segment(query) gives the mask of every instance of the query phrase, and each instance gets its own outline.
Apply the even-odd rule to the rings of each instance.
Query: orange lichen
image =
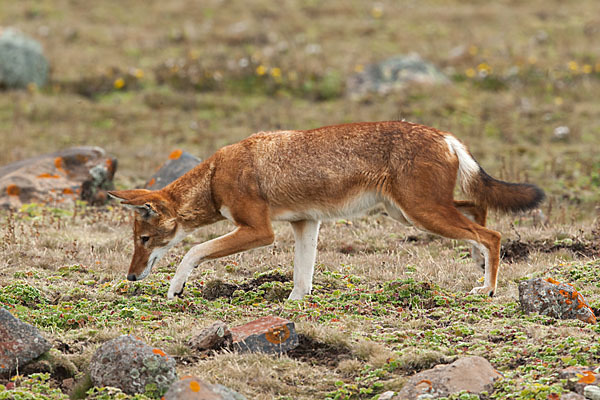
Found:
[[[64,171],[64,161],[62,157],[56,157],[54,161],[54,164],[57,169],[60,170]]]
[[[166,357],[166,353],[165,353],[161,350],[157,348],[154,348],[153,351],[154,354],[157,354],[163,357]]]
[[[433,386],[431,381],[427,379],[423,379],[416,384],[415,387],[420,387],[418,386],[426,385],[426,387],[424,391],[426,392],[430,392],[432,390]],[[423,391],[422,388],[421,391]]]
[[[148,186],[152,186],[156,183],[156,179],[154,178],[153,178],[149,181]]]
[[[193,380],[192,380],[189,385],[191,391],[195,392],[199,392],[200,390],[200,385],[197,381]]]
[[[18,196],[20,193],[20,189],[17,185],[13,184],[11,184],[6,187],[6,191],[9,196]]]
[[[179,149],[177,149],[170,153],[169,157],[167,158],[172,159],[176,159],[180,158],[183,152]]]
[[[552,278],[546,278],[545,280],[550,283],[558,285],[562,283]]]
[[[264,334],[267,341],[274,344],[280,344],[285,342],[290,336],[290,332],[288,326],[283,326],[279,327],[274,327]]]
[[[74,191],[70,188],[64,188],[63,190],[63,194],[70,195],[74,194]]]
[[[55,179],[60,177],[59,176],[55,174],[45,173],[43,173],[39,175],[38,174],[37,178],[51,178]]]
[[[579,379],[578,383],[591,384],[595,382],[596,380],[595,374],[591,371],[583,371],[582,373],[582,377]]]

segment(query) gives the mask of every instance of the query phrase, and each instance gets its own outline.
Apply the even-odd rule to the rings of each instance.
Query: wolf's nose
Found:
[[[128,274],[127,277],[128,280],[131,281],[136,281],[137,279],[136,275],[134,274]]]

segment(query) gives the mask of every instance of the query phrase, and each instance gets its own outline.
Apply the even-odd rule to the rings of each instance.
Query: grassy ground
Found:
[[[548,244],[580,242],[591,248],[598,242],[598,202],[600,198],[600,112],[599,3],[592,0],[565,3],[560,1],[441,2],[281,1],[274,8],[271,1],[104,1],[95,5],[82,1],[0,1],[0,26],[15,26],[41,40],[52,65],[52,84],[40,90],[3,92],[0,98],[0,164],[78,144],[100,145],[119,159],[118,188],[140,187],[172,150],[180,147],[201,157],[259,130],[306,128],[351,121],[405,119],[450,131],[465,141],[490,175],[509,180],[529,180],[545,188],[549,198],[542,208],[550,224],[537,226],[530,216],[491,216],[490,225],[504,234],[504,238],[529,242],[544,239]],[[99,343],[128,331],[178,357],[179,375],[192,373],[231,387],[252,398],[368,398],[384,390],[395,390],[413,373],[464,354],[484,355],[506,378],[496,385],[494,398],[544,398],[567,387],[556,372],[569,365],[596,365],[600,360],[598,328],[578,322],[523,315],[518,308],[517,281],[523,278],[544,275],[571,282],[599,307],[598,256],[564,249],[547,253],[538,245],[527,258],[501,266],[498,296],[492,300],[465,295],[482,275],[469,259],[465,243],[434,238],[398,224],[377,213],[365,219],[327,222],[321,228],[315,294],[300,302],[283,302],[291,282],[269,284],[212,301],[202,298],[203,289],[210,281],[240,282],[273,270],[289,275],[294,252],[290,227],[276,224],[276,245],[206,264],[194,274],[183,299],[166,301],[168,279],[188,247],[232,229],[226,222],[202,229],[172,251],[146,281],[129,283],[122,280],[131,254],[129,215],[120,209],[80,207],[66,210],[32,206],[16,214],[0,214],[0,299],[18,316],[40,328],[60,352],[82,372]],[[192,332],[218,319],[236,325],[270,313],[295,320],[308,352],[278,357],[230,354],[194,354],[184,345]],[[345,78],[370,62],[413,51],[438,65],[452,78],[452,84],[441,87],[412,87],[400,93],[354,101],[343,95]],[[553,133],[560,125],[569,127],[570,135],[559,140]],[[49,383],[69,390],[54,374]],[[181,82],[196,86],[198,90],[181,90]]]

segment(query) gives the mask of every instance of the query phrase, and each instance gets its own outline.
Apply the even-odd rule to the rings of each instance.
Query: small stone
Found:
[[[232,343],[232,335],[228,327],[225,323],[219,321],[204,329],[196,335],[192,337],[188,343],[190,347],[201,351],[213,349],[219,349]]]
[[[378,400],[391,400],[395,394],[395,392],[393,391],[387,391],[379,395]]]
[[[51,345],[40,333],[37,328],[21,321],[12,315],[7,309],[0,307],[0,375],[8,375],[17,368],[22,368],[27,364],[49,350]]]
[[[593,400],[600,400],[600,387],[593,385],[588,385],[584,387],[583,395],[588,399]]]
[[[354,99],[360,99],[369,93],[373,93],[383,95],[392,92],[401,90],[405,88],[410,84],[449,84],[449,79],[432,64],[423,60],[418,54],[412,54],[395,56],[374,64],[367,65],[361,70],[347,79],[346,85],[348,95]]]
[[[143,393],[148,385],[154,385],[159,392],[164,392],[176,378],[175,360],[170,356],[159,349],[149,346],[139,339],[129,335],[124,335],[103,344],[93,356],[90,365],[90,376],[94,385],[99,387],[110,386],[118,388],[129,394]]]
[[[586,400],[586,399],[583,395],[576,393],[572,392],[568,392],[560,395],[560,400]]]
[[[174,150],[169,156],[167,160],[162,164],[160,168],[150,179],[146,184],[144,188],[151,190],[157,190],[161,189],[177,179],[198,165],[201,161],[200,159],[184,151],[178,150]]]
[[[424,371],[412,376],[394,399],[396,400],[413,399],[424,399],[445,397],[463,390],[473,394],[478,394],[491,388],[494,382],[502,376],[488,361],[481,357],[469,357],[461,358],[449,365],[438,365],[431,369]]]
[[[246,400],[246,397],[222,385],[216,384],[210,384],[195,376],[187,376],[173,383],[163,397],[164,400]]]
[[[519,284],[519,299],[521,306],[525,313],[537,312],[537,313],[561,319],[577,319],[592,324],[596,324],[596,317],[588,302],[571,284],[559,282],[551,278],[533,278]]]
[[[564,139],[568,137],[570,133],[570,128],[566,126],[559,126],[554,129],[554,134],[555,138],[560,140]]]
[[[273,316],[266,316],[241,326],[231,328],[231,332],[233,337],[233,347],[239,351],[244,352],[281,353],[288,351],[297,347],[299,342],[294,323],[285,319]]]

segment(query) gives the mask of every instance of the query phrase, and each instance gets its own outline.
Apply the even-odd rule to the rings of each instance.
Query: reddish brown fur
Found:
[[[201,259],[216,258],[271,243],[274,239],[270,221],[279,219],[293,222],[333,218],[350,213],[370,204],[371,200],[385,203],[391,215],[400,220],[407,220],[418,227],[449,238],[469,240],[482,245],[489,251],[489,287],[480,288],[490,294],[495,290],[500,247],[500,234],[485,227],[487,207],[507,210],[532,208],[541,200],[540,191],[532,185],[514,185],[494,180],[481,170],[466,186],[474,201],[454,201],[453,195],[460,160],[445,140],[451,134],[420,125],[406,122],[378,122],[330,126],[312,130],[258,133],[240,142],[223,148],[185,175],[159,191],[123,191],[110,193],[141,211],[134,226],[136,246],[129,274],[135,276],[144,271],[149,254],[159,243],[163,245],[173,238],[178,228],[187,232],[225,218],[220,212],[225,206],[237,228],[234,232],[215,240]],[[144,245],[138,240],[142,234],[153,237]]]

